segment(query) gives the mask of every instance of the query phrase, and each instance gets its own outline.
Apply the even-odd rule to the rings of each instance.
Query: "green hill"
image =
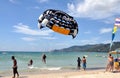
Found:
[[[74,46],[66,48],[65,48],[58,50],[54,50],[51,52],[108,52],[110,48],[110,44],[93,44],[95,45],[90,45],[78,46]],[[113,50],[111,51],[118,49],[116,48],[120,48],[120,42],[114,42],[111,50]]]

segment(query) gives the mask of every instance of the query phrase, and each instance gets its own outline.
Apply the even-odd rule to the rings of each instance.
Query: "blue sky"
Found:
[[[65,48],[76,45],[96,44],[103,43],[110,43],[111,41],[112,29],[114,25],[115,19],[115,18],[120,17],[120,4],[119,6],[120,0],[1,0],[0,5],[0,37],[0,51],[49,51],[49,50]],[[77,21],[79,28],[79,32],[75,39],[71,39],[73,38],[70,36],[63,35],[55,32],[47,28],[41,29],[43,30],[38,29],[37,22],[39,15],[43,13],[46,9],[54,9],[61,10],[68,13],[69,15],[73,16],[76,21]],[[118,28],[114,41],[119,41],[120,37],[119,35],[120,31]]]

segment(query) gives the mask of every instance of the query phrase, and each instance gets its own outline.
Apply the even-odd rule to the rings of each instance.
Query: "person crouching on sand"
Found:
[[[19,74],[17,70],[17,61],[13,55],[11,58],[13,61],[13,68],[12,66],[13,70],[13,77],[11,78],[15,78],[16,73],[18,78],[19,76]]]

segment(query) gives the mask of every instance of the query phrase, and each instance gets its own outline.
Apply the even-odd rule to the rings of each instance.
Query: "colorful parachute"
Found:
[[[56,32],[66,35],[72,35],[73,38],[75,38],[78,32],[78,25],[76,21],[75,19],[74,21],[74,18],[66,13],[62,11],[58,10],[49,9],[45,11],[44,10],[43,14],[40,15],[38,21],[38,26],[41,30],[41,28],[47,27],[51,29]]]
[[[112,33],[112,40],[110,46],[110,51],[113,43],[113,41],[115,37],[115,33],[117,32],[117,28],[120,27],[120,18],[116,18],[115,21],[114,27]]]

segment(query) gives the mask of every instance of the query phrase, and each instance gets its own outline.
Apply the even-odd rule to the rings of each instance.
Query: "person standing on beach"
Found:
[[[83,56],[82,61],[83,69],[86,70],[86,60],[85,56]]]
[[[11,78],[15,78],[16,73],[18,78],[19,76],[19,74],[17,70],[17,61],[13,55],[11,58],[13,61],[13,68],[12,66],[13,70],[13,77]]]
[[[81,61],[80,57],[78,57],[77,62],[77,69],[80,70],[81,65]]]
[[[114,59],[112,55],[110,54],[109,53],[108,60],[108,65],[107,63],[106,71],[109,71],[107,70],[112,71],[113,71]]]
[[[46,57],[47,57],[44,53],[42,56],[42,60],[46,65]]]

